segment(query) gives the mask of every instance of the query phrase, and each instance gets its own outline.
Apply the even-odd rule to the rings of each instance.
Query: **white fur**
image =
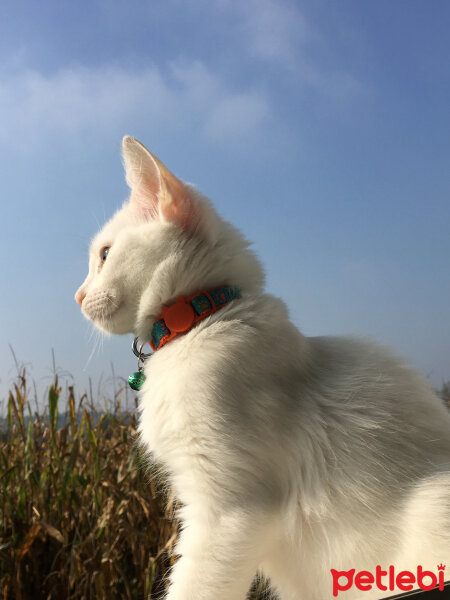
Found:
[[[243,600],[258,569],[269,578],[282,600],[331,600],[331,569],[374,571],[377,564],[415,571],[418,564],[435,572],[438,562],[450,566],[450,416],[427,382],[388,350],[362,339],[322,337],[306,339],[290,322],[284,302],[263,292],[264,271],[239,232],[217,215],[208,201],[190,186],[181,186],[153,155],[132,138],[124,138],[124,158],[132,197],[97,236],[91,247],[90,273],[81,288],[83,312],[104,330],[114,333],[133,333],[146,341],[162,307],[180,296],[223,285],[237,285],[244,295],[157,351],[145,367],[146,381],[140,395],[140,436],[153,458],[165,468],[181,505],[182,527],[168,600]],[[361,593],[355,587],[338,598],[381,598],[379,590]],[[99,254],[103,246],[112,246],[102,269]]]

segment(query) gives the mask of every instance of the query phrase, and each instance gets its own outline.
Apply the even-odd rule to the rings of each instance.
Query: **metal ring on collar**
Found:
[[[144,343],[142,343],[138,350],[138,337],[135,337],[132,345],[132,349],[135,356],[139,359],[143,361],[149,358],[152,354],[153,353],[143,353],[142,350]]]

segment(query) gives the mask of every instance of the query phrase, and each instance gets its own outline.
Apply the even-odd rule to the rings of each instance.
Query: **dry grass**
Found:
[[[57,375],[49,390],[46,414],[32,414],[29,401],[26,376],[23,369],[9,396],[7,424],[0,432],[0,599],[35,600],[40,599],[121,599],[154,598],[164,590],[167,574],[171,564],[171,552],[178,527],[173,518],[173,507],[152,469],[146,466],[136,443],[136,420],[134,414],[122,414],[119,403],[112,412],[104,414],[94,423],[95,414],[85,395],[75,402],[73,388],[69,388],[67,406],[59,407],[61,393]],[[65,424],[58,424],[58,408],[67,415]]]

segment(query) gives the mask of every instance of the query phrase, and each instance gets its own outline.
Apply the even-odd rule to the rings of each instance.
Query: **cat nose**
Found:
[[[80,307],[81,307],[83,301],[86,295],[86,292],[83,290],[78,289],[75,295],[75,300]]]

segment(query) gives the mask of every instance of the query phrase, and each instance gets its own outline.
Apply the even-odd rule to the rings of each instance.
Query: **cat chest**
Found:
[[[200,457],[208,454],[207,449],[214,446],[213,435],[209,424],[213,417],[210,413],[209,399],[198,384],[195,375],[191,376],[180,369],[176,372],[171,374],[166,370],[159,374],[153,369],[151,373],[146,373],[147,378],[140,394],[140,420],[139,427],[141,439],[152,453],[157,461],[161,462],[173,471],[192,467]]]

